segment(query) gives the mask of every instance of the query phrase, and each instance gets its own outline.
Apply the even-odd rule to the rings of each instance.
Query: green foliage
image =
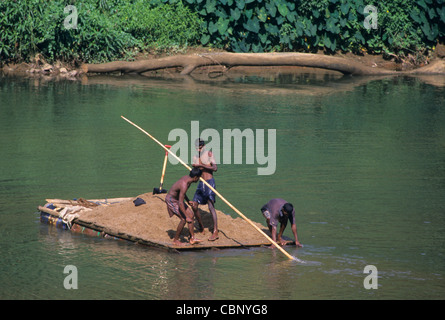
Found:
[[[332,52],[340,50],[344,51],[361,52],[365,50],[378,53],[384,52],[402,55],[410,51],[421,50],[431,45],[436,41],[444,37],[445,5],[443,0],[384,0],[376,2],[378,13],[377,29],[365,29],[364,22],[366,18],[365,7],[368,3],[363,0],[302,0],[298,1],[284,0],[187,0],[183,2],[202,16],[205,31],[201,37],[201,44],[223,48],[237,52],[308,51],[323,49]]]
[[[164,4],[159,1],[134,0],[126,2],[121,8],[118,15],[122,28],[133,35],[137,39],[146,47],[152,47],[166,49],[173,47],[185,47],[190,44],[196,44],[200,37],[202,20],[197,13],[194,13],[180,2],[169,4]]]
[[[205,46],[221,48],[236,52],[315,51],[321,49],[331,52],[337,51],[385,53],[398,56],[431,48],[445,37],[445,0],[383,0],[374,2],[378,10],[377,29],[365,29],[364,22],[368,14],[364,12],[368,1],[362,0],[142,0],[0,0],[0,59],[17,61],[28,60],[36,53],[41,53],[49,60],[62,59],[72,61],[98,62],[130,58],[138,51],[149,49],[159,49],[166,50],[200,44]],[[67,15],[63,10],[67,4],[74,4],[78,11],[78,29],[65,29],[63,23]]]
[[[417,0],[413,9],[410,16],[420,27],[424,36],[427,38],[428,42],[433,43],[439,38],[445,38],[445,0]]]
[[[54,0],[33,0],[11,1],[0,0],[0,59],[4,61],[29,61],[37,53],[42,53],[50,62],[59,59],[68,61],[103,62],[118,59],[130,59],[136,52],[151,47],[161,47],[165,49],[193,44],[199,39],[201,22],[197,13],[193,13],[180,2],[173,4],[165,4],[161,1],[139,0],[130,1],[122,0],[84,0],[80,1]],[[71,3],[76,6],[78,18],[77,23],[77,29],[68,29],[64,27],[64,22],[70,13],[64,13],[64,8]]]
[[[45,0],[26,0],[22,1],[0,1],[0,58],[6,60],[19,61],[31,59],[36,53],[40,53],[50,60],[60,59],[74,61],[78,60],[90,62],[100,62],[118,58],[127,55],[126,49],[136,44],[136,40],[128,33],[124,32],[118,24],[109,18],[109,14],[104,8],[104,0],[97,1],[87,0],[76,4],[78,16],[78,24],[77,29],[67,29],[63,26],[68,14],[63,11],[70,1],[54,0],[49,2]]]
[[[52,21],[56,13],[55,7],[50,8],[44,6],[45,0],[30,0],[17,3],[2,1],[0,3],[0,58],[22,59],[37,51],[54,37],[55,27]],[[59,13],[63,13],[63,9]],[[52,51],[52,47],[48,49]]]
[[[82,1],[76,5],[78,12],[78,25],[77,29],[65,29],[62,22],[58,36],[56,39],[56,43],[62,46],[59,51],[63,57],[68,56],[82,61],[95,62],[103,62],[123,57],[128,59],[131,55],[128,49],[137,46],[138,42],[131,34],[122,29],[119,23],[113,16],[116,9],[108,11],[109,7],[102,0],[98,3],[102,5],[97,7],[97,1]],[[57,58],[54,55],[50,58]],[[64,19],[68,14],[64,14]]]
[[[378,21],[380,26],[377,30],[373,30],[367,33],[367,40],[368,50],[379,53],[391,53],[397,55],[405,55],[407,52],[421,50],[423,46],[423,40],[419,31],[413,24],[413,20],[410,15],[415,4],[413,0],[395,0],[379,3],[378,8]]]

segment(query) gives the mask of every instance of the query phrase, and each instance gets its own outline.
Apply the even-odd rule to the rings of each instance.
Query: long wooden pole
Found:
[[[294,257],[287,252],[266,234],[257,226],[249,219],[243,214],[227,200],[215,189],[200,176],[200,180],[225,202],[231,208],[246,221],[251,225],[269,241],[291,260],[301,261],[295,257]],[[184,166],[190,171],[191,167],[189,166],[181,159],[174,153],[166,147],[159,141],[154,137],[146,131],[140,127],[123,116],[120,117],[137,128],[148,136],[174,157]]]

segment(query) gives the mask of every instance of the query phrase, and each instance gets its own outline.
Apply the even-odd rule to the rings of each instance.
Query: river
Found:
[[[208,80],[147,78],[142,76],[99,76],[79,81],[0,77],[0,171],[0,299],[208,299],[212,300],[231,299],[445,299],[445,88],[442,80],[431,77],[344,77],[330,74],[302,73],[272,77],[245,76]],[[215,176],[218,191],[250,219],[265,224],[260,209],[268,200],[279,196],[294,204],[299,238],[304,248],[284,247],[288,252],[304,262],[290,262],[280,251],[265,248],[210,250],[174,254],[129,243],[75,234],[40,223],[36,206],[44,204],[46,198],[107,198],[135,196],[159,187],[164,151],[150,139],[121,119],[122,114],[165,143],[178,146],[179,140],[168,140],[169,134],[180,132],[187,134],[188,149],[193,141],[193,125],[213,134],[213,140],[223,146],[223,130],[252,130],[256,145],[247,139],[239,151],[233,145],[222,151],[219,168]],[[183,166],[168,162],[164,185],[166,189],[187,171]],[[78,274],[78,289],[65,289],[65,266],[75,266]],[[216,208],[237,218],[234,211],[217,198]],[[284,234],[292,238],[289,224]],[[235,164],[235,152],[242,155]],[[364,270],[371,265],[373,272]]]

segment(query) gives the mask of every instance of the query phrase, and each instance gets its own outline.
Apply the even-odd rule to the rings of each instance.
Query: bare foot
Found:
[[[173,245],[180,246],[185,246],[185,243],[182,242],[178,240],[174,240],[173,243]]]
[[[208,240],[210,241],[214,241],[218,239],[219,239],[218,232],[219,231],[215,231],[209,238]]]
[[[203,240],[201,240],[194,238],[190,238],[190,244],[197,244],[201,242]]]

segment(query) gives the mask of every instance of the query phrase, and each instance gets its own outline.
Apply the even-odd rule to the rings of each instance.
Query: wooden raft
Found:
[[[187,226],[183,229],[179,240],[184,243],[184,246],[178,246],[173,244],[172,240],[180,220],[177,216],[170,217],[167,212],[165,201],[165,194],[153,195],[149,192],[136,197],[108,199],[76,200],[46,199],[47,205],[38,207],[39,211],[48,214],[54,219],[60,219],[60,214],[65,207],[80,206],[85,208],[76,215],[69,225],[72,232],[79,232],[106,237],[122,239],[152,247],[160,248],[175,252],[183,250],[195,250],[217,248],[236,248],[266,246],[271,244],[268,240],[244,220],[240,218],[234,218],[217,210],[219,233],[219,239],[215,241],[207,241],[213,230],[213,219],[206,206],[199,206],[204,226],[204,233],[197,232],[197,224],[195,220],[195,237],[204,241],[195,245],[188,244],[189,232]],[[137,206],[133,202],[137,197],[144,200],[145,204]],[[269,235],[269,231],[264,225],[256,223],[258,227]],[[260,210],[258,210],[258,219],[263,219]],[[52,204],[53,209],[46,208]]]

